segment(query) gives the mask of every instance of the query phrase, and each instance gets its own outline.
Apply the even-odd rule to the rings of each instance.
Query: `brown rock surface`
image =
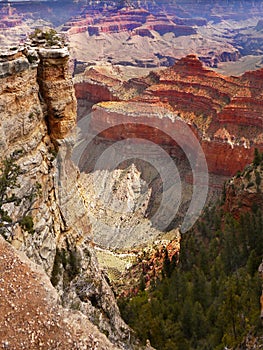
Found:
[[[59,296],[42,269],[38,266],[34,264],[21,253],[16,252],[13,247],[6,242],[0,236],[0,297],[1,301],[0,308],[0,344],[3,349],[25,350],[46,349],[87,349],[94,350],[119,349],[112,345],[84,315],[79,312],[66,310],[59,305]]]
[[[69,54],[67,48],[49,49],[41,48],[39,51],[40,63],[38,71],[38,82],[40,86],[42,96],[47,104],[48,126],[51,138],[54,140],[63,139],[75,125],[76,119],[76,101],[72,82],[68,67]]]
[[[96,103],[102,101],[109,101],[118,99],[118,94],[117,92],[120,87],[122,82],[117,75],[117,71],[111,72],[105,68],[101,71],[100,67],[94,67],[86,70],[84,74],[75,78],[74,89],[75,87],[75,94],[78,101],[83,100],[87,100],[92,103]]]

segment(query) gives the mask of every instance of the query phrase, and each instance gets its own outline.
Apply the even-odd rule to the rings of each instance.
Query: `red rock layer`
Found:
[[[254,147],[247,149],[242,146],[238,145],[234,147],[230,147],[232,146],[226,142],[217,140],[207,141],[201,140],[201,145],[207,161],[208,167],[209,172],[220,175],[230,176],[234,175],[237,171],[241,170],[248,164],[253,160],[254,154]]]
[[[16,10],[11,7],[10,4],[9,4],[0,9],[0,28],[4,29],[5,28],[14,27],[22,24],[22,16],[17,14]]]
[[[263,70],[252,72],[248,72],[239,78],[235,77],[225,77],[214,72],[202,66],[201,62],[194,55],[190,55],[177,62],[175,66],[161,72],[159,76],[159,82],[148,88],[144,93],[149,95],[158,96],[160,100],[168,102],[173,108],[178,113],[185,119],[197,125],[198,129],[206,133],[209,138],[217,138],[231,141],[240,142],[242,137],[248,138],[248,141],[256,142],[257,138],[262,133],[263,127],[263,106],[262,102],[263,92],[262,78],[263,74]],[[245,130],[237,130],[236,125],[249,127]],[[223,137],[224,129],[228,132]],[[218,130],[221,130],[221,136],[218,135]],[[251,133],[252,127],[255,127],[253,131],[253,136]]]
[[[135,9],[124,8],[114,12],[107,12],[92,11],[92,13],[83,14],[82,16],[68,22],[63,26],[63,30],[68,32],[69,35],[81,32],[88,31],[89,35],[99,35],[102,33],[107,33],[132,32],[133,35],[137,35],[153,37],[152,30],[156,31],[161,35],[170,32],[174,33],[177,36],[184,35],[188,35],[196,33],[195,29],[188,25],[177,23],[175,23],[164,14],[153,15],[143,8]]]
[[[154,38],[154,36],[151,32],[150,29],[146,28],[139,27],[139,28],[134,29],[132,33],[134,35],[138,35],[143,37],[147,37]]]
[[[101,33],[116,33],[126,31],[131,31],[136,28],[139,27],[146,22],[146,19],[149,14],[147,10],[141,9],[133,9],[131,10],[127,9],[123,9],[107,16],[104,16],[97,20],[94,24],[88,27],[88,31],[90,35],[98,35]]]
[[[110,76],[107,72],[101,73],[95,68],[91,68],[84,73],[80,81],[76,81],[74,85],[76,98],[79,100],[81,99],[91,101],[89,102],[96,103],[102,101],[113,101],[118,99],[116,92],[121,85],[121,81],[116,78]]]
[[[194,34],[197,32],[192,27],[183,25],[178,25],[170,21],[165,20],[161,21],[157,21],[159,22],[153,21],[153,23],[147,24],[149,23],[146,24],[149,29],[157,32],[162,35],[163,35],[169,32],[173,33],[177,36],[188,35]]]
[[[114,95],[114,93],[106,86],[102,84],[86,81],[85,82],[77,83],[75,85],[75,94],[77,99],[87,99],[91,102],[96,103],[100,101],[112,101],[117,99]]]
[[[96,19],[100,17],[100,13],[98,11],[94,11],[90,10],[89,13],[84,13],[83,15],[73,18],[65,23],[62,28],[62,31],[67,31],[68,35],[71,35],[79,33],[86,32],[87,31],[89,26],[94,24],[94,21],[96,21]]]
[[[263,94],[263,71],[261,68],[260,70],[245,73],[240,79],[240,83],[242,84],[242,88],[239,89],[236,94],[231,100],[231,101],[222,112],[218,115],[218,119],[220,123],[235,123],[238,121],[239,125],[247,126],[249,127],[254,126],[263,129],[263,100],[262,102]]]
[[[186,121],[197,136],[202,147],[207,160],[209,172],[220,175],[231,176],[253,160],[254,151],[256,147],[263,151],[263,105],[262,101],[263,93],[263,70],[247,73],[241,77],[225,77],[203,67],[200,61],[195,56],[191,55],[182,59],[173,67],[162,71],[155,78],[156,83],[153,83],[131,102],[116,102],[100,104],[94,108],[91,125],[96,130],[103,130],[102,136],[113,140],[128,137],[137,137],[146,138],[158,144],[176,148],[173,138],[165,135],[166,129],[168,134],[172,131],[179,130],[178,136],[182,130],[177,116]],[[191,147],[191,141],[182,134],[180,138],[181,145]]]

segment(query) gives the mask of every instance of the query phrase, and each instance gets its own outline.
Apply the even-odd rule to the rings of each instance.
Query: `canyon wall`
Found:
[[[95,35],[98,36],[103,33],[110,34],[124,32],[129,32],[133,35],[140,35],[141,32],[143,37],[146,29],[148,31],[154,31],[162,35],[169,32],[173,33],[177,36],[195,34],[196,30],[192,27],[181,23],[175,23],[163,13],[157,14],[159,13],[152,14],[147,10],[143,8],[123,8],[107,12],[104,8],[104,11],[93,11],[87,11],[78,18],[73,21],[69,21],[64,25],[63,30],[69,30],[70,35],[87,30],[88,34],[91,36]]]
[[[18,150],[23,152],[17,161],[24,173],[18,177],[19,188],[14,190],[23,198],[35,185],[41,185],[41,192],[33,208],[34,233],[28,233],[15,226],[13,236],[9,238],[10,243],[17,249],[25,252],[28,257],[43,268],[60,294],[59,300],[67,307],[79,310],[120,348],[130,349],[130,331],[121,318],[112,292],[103,274],[99,268],[93,248],[90,226],[79,180],[79,173],[71,160],[71,151],[75,140],[73,131],[76,117],[76,103],[72,81],[68,69],[69,54],[66,47],[32,47],[28,46],[0,53],[0,129],[1,139],[0,148],[1,160]],[[6,208],[14,220],[25,209],[21,206],[15,207],[10,205]]]
[[[200,166],[203,154],[206,160],[209,175],[208,188],[208,201],[212,201],[220,195],[225,181],[230,177],[242,170],[253,161],[255,149],[263,150],[262,99],[263,92],[261,75],[262,71],[250,72],[240,77],[225,77],[205,67],[193,54],[180,60],[172,67],[151,73],[147,76],[127,81],[110,73],[108,68],[95,67],[86,69],[85,73],[75,78],[76,95],[82,106],[88,103],[89,109],[85,119],[85,113],[79,114],[80,126],[87,123],[88,127],[82,136],[85,147],[78,161],[81,170],[87,173],[84,183],[86,188],[87,202],[94,203],[89,209],[94,222],[93,228],[95,244],[109,248],[133,247],[146,239],[153,240],[162,235],[165,218],[172,211],[174,219],[164,228],[168,230],[182,224],[192,197],[191,189],[196,180],[195,175]],[[114,191],[113,177],[120,186],[122,175],[126,180],[125,164],[113,163],[118,159],[132,159],[143,180],[150,184],[151,196],[143,206],[148,208],[140,216],[136,211],[132,211],[132,218],[122,212],[117,213],[110,209],[109,203],[116,203],[116,197],[121,198],[121,207],[127,202],[133,202],[133,191]],[[160,202],[161,197],[164,193],[161,182],[157,177],[154,170],[140,164],[140,160],[145,159],[150,163],[157,161],[162,169],[166,169],[165,156],[150,148],[148,142],[158,146],[173,160],[180,171],[180,183],[183,188],[183,194],[178,213],[175,204],[166,199],[167,210],[156,224],[154,213]],[[114,152],[107,158],[107,167],[99,171],[94,168],[106,151],[114,148]],[[94,188],[93,183],[100,184],[107,183],[103,189],[103,196],[98,184]],[[170,180],[176,185],[174,170],[170,174]],[[111,164],[118,164],[116,172],[109,170]],[[105,196],[106,204],[96,205]],[[129,149],[130,140],[134,141]],[[171,193],[170,198],[176,197]],[[142,238],[141,231],[145,232]],[[104,91],[109,91],[105,96]]]
[[[247,73],[240,77],[225,77],[206,68],[202,64],[195,56],[190,55],[179,61],[172,67],[150,75],[146,78],[141,80],[140,89],[137,90],[137,94],[131,89],[124,89],[130,85],[124,82],[123,88],[118,88],[118,101],[100,103],[94,106],[91,116],[91,128],[97,132],[103,130],[100,135],[110,140],[118,140],[122,138],[137,137],[145,138],[163,146],[168,146],[176,151],[176,142],[169,136],[169,132],[180,132],[180,126],[178,129],[178,119],[186,123],[193,133],[197,137],[206,157],[209,172],[216,175],[231,176],[253,161],[255,147],[263,151],[263,109],[262,98],[263,94],[262,77],[262,70]],[[179,136],[182,148],[190,145],[190,140],[184,140],[184,134]],[[151,126],[151,120],[155,122]],[[77,86],[78,92],[81,87]]]
[[[91,63],[100,62],[110,62],[115,65],[151,68],[163,66],[171,66],[177,60],[187,54],[195,52],[204,63],[211,67],[217,67],[218,63],[238,60],[240,56],[238,48],[233,46],[228,38],[217,36],[212,28],[213,35],[211,39],[211,28],[206,19],[187,15],[179,7],[166,4],[159,6],[148,1],[144,4],[126,3],[117,4],[107,2],[104,7],[99,3],[90,3],[84,6],[81,13],[67,21],[62,29],[68,36],[74,51],[74,56],[77,60]],[[81,48],[77,43],[82,42]]]

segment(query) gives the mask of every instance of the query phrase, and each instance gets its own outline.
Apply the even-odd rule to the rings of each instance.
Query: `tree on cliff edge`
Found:
[[[0,168],[0,233],[4,238],[9,240],[13,238],[13,229],[15,225],[19,225],[23,230],[32,233],[34,232],[33,227],[33,220],[31,214],[36,199],[40,193],[40,185],[36,184],[29,192],[29,193],[21,197],[15,193],[15,190],[19,188],[18,177],[24,173],[16,162],[21,154],[21,151],[15,151],[11,156],[4,159]],[[14,218],[11,217],[9,210],[12,205],[20,208],[18,215]]]

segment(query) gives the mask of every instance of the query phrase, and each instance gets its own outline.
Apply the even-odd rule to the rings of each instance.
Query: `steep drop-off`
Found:
[[[120,298],[120,303],[124,319],[135,329],[139,337],[144,341],[149,338],[154,347],[161,350],[168,344],[170,349],[201,349],[210,348],[244,350],[261,349],[263,342],[262,324],[263,308],[262,279],[263,265],[262,261],[263,231],[262,211],[263,207],[262,187],[263,163],[261,154],[256,151],[254,162],[241,172],[226,183],[221,199],[214,205],[207,208],[199,219],[193,229],[186,233],[181,235],[179,260],[172,259],[168,251],[161,267],[162,271],[156,283],[154,274],[150,274],[146,267],[150,266],[154,272],[154,260],[146,254],[141,256],[142,264],[141,276],[135,288],[127,295],[124,287],[120,286],[123,292],[124,298]],[[136,266],[131,266],[130,271],[130,277],[136,274]],[[161,257],[163,251],[159,252],[155,256]],[[122,281],[122,276],[117,280]]]
[[[65,307],[79,310],[115,343],[117,347],[128,349],[132,347],[130,343],[130,331],[120,317],[114,296],[99,267],[93,250],[90,226],[79,180],[79,173],[71,160],[71,151],[75,136],[71,132],[75,124],[76,112],[76,103],[73,86],[68,70],[69,55],[66,47],[40,47],[27,47],[2,53],[0,59],[0,126],[1,142],[0,151],[2,160],[16,150],[24,151],[18,161],[23,173],[18,179],[20,187],[15,190],[22,198],[36,184],[41,184],[41,194],[34,206],[32,213],[35,233],[30,234],[15,226],[10,243],[17,249],[25,252],[27,256],[45,270],[59,294],[59,299]],[[23,212],[23,207],[14,207],[10,205],[6,208],[14,220],[19,213]],[[12,285],[12,275],[9,281]]]

